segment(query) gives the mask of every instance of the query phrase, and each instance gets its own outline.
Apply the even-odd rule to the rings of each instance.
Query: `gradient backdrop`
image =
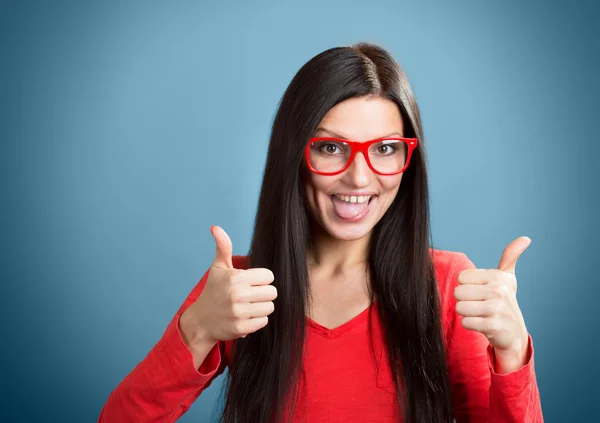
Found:
[[[229,232],[237,255],[248,251],[272,120],[282,93],[299,67],[322,49],[364,41],[378,42],[389,49],[408,73],[422,110],[430,172],[434,247],[465,252],[480,267],[495,267],[506,244],[519,235],[528,235],[534,240],[517,265],[519,300],[534,342],[538,380],[547,422],[599,422],[597,285],[598,185],[599,12],[592,2],[442,1],[322,1],[256,2],[1,2],[0,11],[1,240],[2,422],[94,422],[109,394],[156,343],[174,313],[212,261],[215,247],[208,227],[217,223]],[[220,379],[197,400],[182,422],[212,422],[219,407]]]

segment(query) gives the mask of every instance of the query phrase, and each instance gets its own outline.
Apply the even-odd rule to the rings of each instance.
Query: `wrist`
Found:
[[[189,308],[181,314],[179,321],[179,328],[183,341],[190,349],[198,347],[203,347],[212,346],[218,342],[210,336],[208,329],[207,331],[194,317],[192,313],[188,313]]]
[[[511,347],[504,349],[499,349],[494,347],[495,368],[497,373],[502,374],[510,373],[518,370],[524,366],[527,362],[528,350],[528,335],[526,335],[524,339],[517,340]]]

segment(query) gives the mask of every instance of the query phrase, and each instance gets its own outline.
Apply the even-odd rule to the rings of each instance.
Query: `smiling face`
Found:
[[[314,220],[332,237],[341,240],[354,240],[362,238],[369,234],[391,205],[399,189],[403,173],[395,175],[383,176],[372,171],[362,153],[357,153],[351,165],[342,173],[334,176],[324,176],[309,171],[305,181],[305,189],[309,210]],[[379,97],[359,97],[346,100],[333,107],[324,117],[314,133],[313,137],[335,137],[359,142],[363,142],[379,138],[404,136],[404,127],[402,117],[398,107],[393,101]]]

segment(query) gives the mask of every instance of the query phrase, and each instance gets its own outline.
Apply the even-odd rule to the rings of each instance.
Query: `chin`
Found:
[[[373,228],[373,225],[364,223],[365,224],[345,224],[341,225],[332,222],[328,222],[321,225],[324,231],[334,238],[339,240],[348,241],[353,241],[361,239],[370,234]]]

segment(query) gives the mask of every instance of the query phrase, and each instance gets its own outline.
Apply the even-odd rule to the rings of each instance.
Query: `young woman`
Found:
[[[523,236],[505,248],[498,269],[477,269],[463,253],[431,249],[426,163],[419,109],[407,79],[390,54],[378,46],[363,44],[351,47],[334,48],[317,55],[302,67],[284,94],[273,127],[250,252],[246,257],[232,255],[232,243],[223,228],[211,227],[217,248],[214,262],[171,321],[160,341],[110,395],[98,422],[175,422],[209,384],[228,367],[226,402],[222,418],[223,422],[424,422],[539,422],[543,420],[534,369],[532,343],[516,300],[515,262],[531,241]]]

